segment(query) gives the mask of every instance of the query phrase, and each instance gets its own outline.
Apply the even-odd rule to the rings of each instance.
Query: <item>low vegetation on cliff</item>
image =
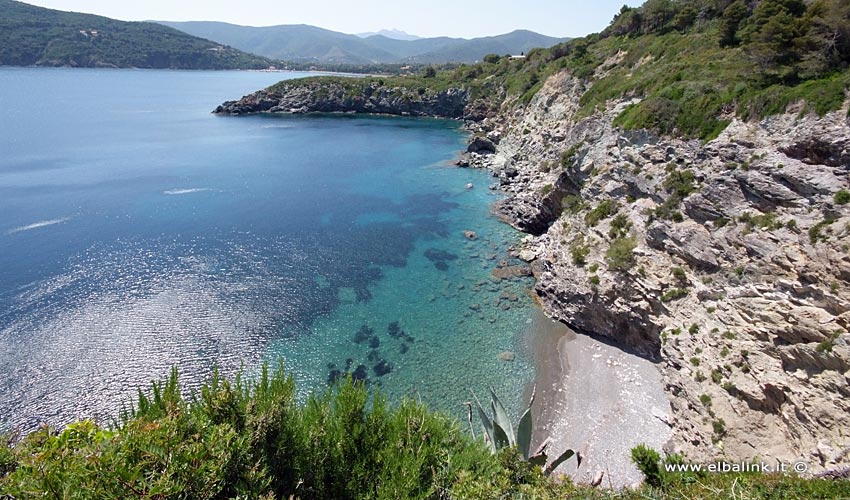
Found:
[[[111,427],[102,427],[88,420],[72,424],[60,433],[47,427],[14,444],[0,445],[0,497],[24,500],[34,498],[81,499],[146,498],[156,499],[297,498],[311,499],[516,498],[716,498],[719,492],[731,493],[747,487],[753,493],[747,498],[835,498],[848,491],[843,484],[826,480],[804,481],[791,476],[666,474],[656,470],[661,464],[645,451],[639,463],[655,482],[639,490],[620,493],[595,490],[545,478],[540,468],[524,460],[515,447],[506,447],[495,453],[446,416],[432,413],[418,403],[408,401],[391,408],[380,395],[370,396],[363,385],[348,382],[322,395],[315,395],[298,405],[294,381],[280,369],[270,374],[266,369],[256,381],[212,379],[191,397],[184,396],[175,374],[165,382],[140,395],[136,406]]]
[[[521,99],[529,100],[539,89],[546,77],[564,68],[571,69],[574,76],[589,80],[579,116],[586,116],[605,105],[608,100],[632,96],[643,99],[619,115],[616,123],[627,129],[648,129],[659,133],[711,139],[720,133],[735,115],[746,120],[784,112],[791,103],[802,100],[805,104],[802,112],[812,110],[821,115],[841,107],[850,83],[850,4],[841,0],[763,0],[756,2],[737,0],[650,0],[639,8],[623,8],[608,28],[601,33],[544,50],[532,51],[522,65],[523,83],[514,77],[508,92],[523,92]]]

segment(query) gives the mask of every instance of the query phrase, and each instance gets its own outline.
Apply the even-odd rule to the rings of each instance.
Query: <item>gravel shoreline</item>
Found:
[[[671,437],[669,401],[665,393],[661,374],[654,363],[597,338],[575,333],[566,326],[548,318],[540,309],[526,331],[526,347],[535,364],[537,396],[534,407],[535,423],[535,445],[550,437],[550,458],[568,448],[580,450],[585,458],[578,473],[573,459],[558,469],[557,473],[565,474],[579,482],[589,482],[600,472],[604,472],[603,486],[617,488],[629,486],[642,482],[643,477],[630,461],[630,449],[643,442],[659,451]]]

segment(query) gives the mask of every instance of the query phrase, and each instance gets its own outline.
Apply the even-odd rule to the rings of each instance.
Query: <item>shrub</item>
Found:
[[[0,434],[0,480],[7,475],[14,471],[17,467],[17,461],[13,453],[12,446],[13,440],[11,435],[7,434]]]
[[[628,232],[632,225],[626,217],[626,216],[622,214],[617,214],[612,220],[610,226],[609,236],[611,239],[622,238],[626,236]]]
[[[711,373],[711,377],[712,381],[716,384],[720,384],[722,380],[722,372],[718,369],[714,368]]]
[[[663,187],[669,192],[675,196],[680,200],[683,199],[696,190],[694,183],[694,174],[689,170],[674,170],[669,172],[663,183]]]
[[[758,215],[753,215],[748,212],[744,212],[739,218],[739,221],[746,224],[749,229],[756,227],[769,230],[776,229],[781,229],[783,226],[782,222],[778,221],[775,212],[769,212]]]
[[[850,203],[850,191],[846,190],[847,189],[843,189],[839,191],[834,195],[834,202],[839,205],[845,205]]]
[[[532,407],[537,391],[533,391],[529,402],[515,430],[507,412],[492,388],[490,388],[492,417],[486,413],[477,397],[473,392],[474,404],[483,427],[484,444],[490,449],[492,453],[501,455],[502,463],[509,469],[518,473],[517,482],[525,483],[534,476],[534,469],[541,470],[547,477],[562,463],[575,456],[578,468],[581,464],[582,458],[579,453],[571,449],[565,450],[550,462],[544,446],[534,453],[531,448],[533,425]],[[468,420],[472,427],[473,403],[468,403]]]
[[[570,249],[570,252],[572,259],[573,264],[577,266],[585,266],[587,257],[590,253],[590,248],[584,243],[584,238],[580,238],[573,243]]]
[[[688,295],[688,291],[685,289],[678,288],[674,288],[669,290],[661,296],[661,301],[665,303],[675,301],[683,298]]]
[[[590,226],[596,226],[601,221],[611,216],[617,212],[618,206],[615,200],[608,199],[603,201],[592,210],[585,215],[585,222]]]
[[[652,214],[655,218],[666,220],[672,220],[675,222],[683,222],[683,215],[677,209],[682,200],[678,196],[672,195],[654,210]]]
[[[722,419],[717,419],[712,422],[712,427],[716,441],[720,439],[726,435],[726,430],[725,421]]]
[[[585,141],[581,141],[572,145],[572,146],[563,152],[561,156],[561,165],[565,168],[569,167],[575,158],[579,150],[583,145]]]
[[[826,240],[826,236],[823,235],[824,230],[834,223],[836,219],[831,217],[827,217],[827,218],[811,227],[808,232],[811,244],[816,244],[817,242]]]
[[[309,397],[303,405],[298,405],[294,381],[280,370],[270,375],[265,368],[256,382],[247,383],[238,378],[232,383],[213,377],[193,399],[183,399],[175,371],[165,384],[155,384],[150,393],[140,395],[136,408],[125,414],[115,429],[104,429],[89,421],[72,424],[60,433],[44,428],[28,436],[13,449],[18,468],[0,481],[0,490],[17,498],[31,498],[29,492],[44,491],[86,492],[74,498],[293,498],[418,498],[444,495],[466,475],[486,484],[503,474],[497,459],[447,417],[427,411],[421,404],[410,400],[391,410],[380,395],[369,396],[365,386],[348,381],[325,393]]]
[[[816,349],[819,353],[827,353],[832,352],[836,341],[840,336],[843,332],[839,330],[832,335],[830,337],[819,343]]]
[[[580,195],[571,195],[567,194],[562,198],[561,203],[562,210],[570,214],[574,215],[578,213],[585,208],[586,205]]]
[[[612,241],[605,257],[609,269],[619,271],[624,271],[634,266],[635,262],[634,251],[637,245],[636,240],[633,236],[629,238],[619,238]]]
[[[652,487],[659,488],[663,486],[664,482],[664,473],[661,464],[661,458],[659,453],[653,449],[643,444],[640,444],[631,450],[631,455],[632,461],[645,477],[647,483]]]

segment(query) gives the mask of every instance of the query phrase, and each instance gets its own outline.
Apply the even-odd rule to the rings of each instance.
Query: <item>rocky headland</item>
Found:
[[[850,205],[843,197],[850,185],[850,132],[847,107],[819,116],[793,104],[784,113],[760,120],[741,121],[730,115],[726,129],[711,141],[661,136],[644,131],[626,131],[614,125],[616,116],[641,99],[627,96],[589,114],[580,112],[587,82],[565,69],[549,77],[529,102],[507,97],[498,108],[473,98],[462,87],[434,91],[372,83],[359,95],[348,86],[317,81],[285,83],[218,107],[219,114],[341,112],[463,118],[472,132],[469,149],[458,165],[490,169],[497,180],[492,187],[509,195],[494,209],[509,223],[528,234],[516,254],[530,263],[537,279],[536,290],[546,314],[581,332],[604,336],[658,363],[673,410],[668,422],[673,436],[665,448],[700,463],[717,460],[806,461],[813,473],[846,469],[850,456]]]
[[[360,80],[339,78],[330,80],[313,79],[297,81],[287,81],[244,97],[239,100],[226,102],[215,109],[214,113],[224,115],[238,115],[264,113],[302,114],[307,113],[352,113],[464,119],[477,119],[468,108],[469,98],[467,91],[461,88],[449,88],[437,91],[421,88],[387,85],[378,81],[361,84]]]

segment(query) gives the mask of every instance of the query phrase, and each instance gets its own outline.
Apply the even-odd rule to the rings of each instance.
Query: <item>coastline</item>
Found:
[[[461,117],[473,138],[457,166],[488,170],[495,178],[490,188],[508,195],[492,209],[497,216],[526,235],[510,254],[530,264],[536,279],[535,294],[546,314],[578,330],[602,336],[655,362],[673,414],[662,418],[673,431],[662,449],[694,461],[773,459],[810,462],[813,473],[832,470],[847,462],[847,437],[836,424],[846,419],[849,405],[835,394],[847,394],[848,347],[848,304],[842,283],[849,270],[844,241],[850,232],[850,214],[837,197],[847,190],[847,105],[823,116],[788,111],[757,122],[734,120],[711,142],[621,130],[615,119],[640,100],[627,96],[584,118],[578,114],[587,83],[565,70],[550,76],[528,103],[509,97],[497,104],[474,99],[461,88],[421,98],[401,81],[338,88],[341,83],[306,81],[274,92],[262,91],[218,107],[217,114],[304,113],[333,109],[355,112]],[[393,94],[412,96],[416,113],[406,100],[388,98]],[[605,397],[624,401],[627,395],[611,393]],[[605,382],[612,386],[621,382],[609,377]],[[550,421],[570,420],[560,414]]]
[[[585,459],[577,472],[573,460],[558,468],[555,474],[563,474],[578,482],[589,483],[600,473],[604,474],[602,484],[607,487],[620,488],[640,484],[644,477],[630,461],[630,449],[639,444],[645,444],[660,450],[672,436],[672,430],[668,423],[670,418],[670,404],[663,389],[662,376],[656,365],[607,341],[572,331],[565,325],[546,316],[542,309],[537,309],[534,320],[524,333],[523,347],[534,360],[536,395],[533,411],[535,417],[534,442],[535,448],[547,438],[551,439],[549,457],[556,456],[568,448],[580,451]],[[525,396],[527,400],[533,387],[529,386]]]

